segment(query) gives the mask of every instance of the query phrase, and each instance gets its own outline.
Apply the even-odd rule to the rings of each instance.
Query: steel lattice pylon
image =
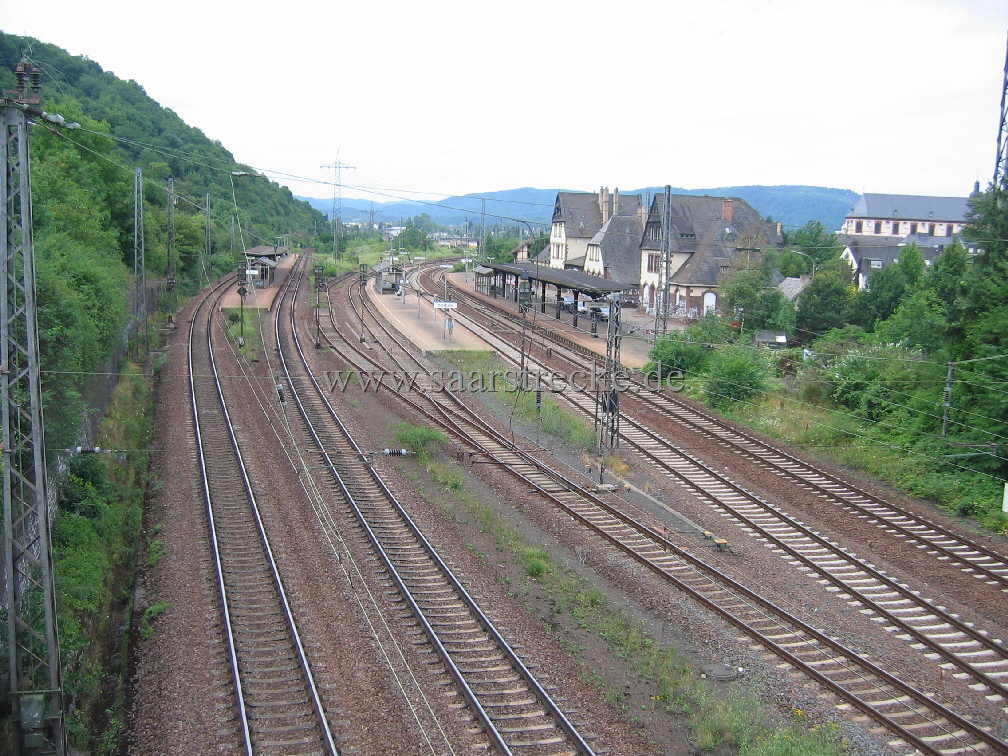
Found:
[[[621,337],[621,296],[618,292],[610,296],[609,303],[607,350],[605,370],[600,401],[601,415],[599,442],[599,452],[619,448],[620,421],[619,394],[621,389],[619,384],[621,367],[620,347]]]
[[[664,190],[662,220],[661,255],[659,265],[659,280],[658,284],[655,333],[656,340],[666,335],[668,328],[668,320],[671,308],[670,297],[671,256],[672,212],[670,185],[666,185]]]
[[[997,156],[993,184],[993,191],[1008,190],[1008,50],[1006,56],[1001,104],[1000,125],[997,147]]]
[[[175,194],[173,177],[168,177],[167,182],[167,228],[166,233],[167,253],[166,276],[166,289],[170,292],[175,290],[177,271],[176,246],[175,211]]]
[[[147,303],[147,289],[146,278],[143,182],[142,168],[136,167],[134,175],[134,314],[137,324],[137,329],[135,342],[137,359],[146,362],[149,351],[149,323]]]
[[[7,611],[7,633],[12,714],[15,726],[15,750],[22,754],[65,754],[61,683],[52,573],[38,352],[28,150],[27,113],[21,105],[1,104],[3,132],[3,174],[1,203],[6,242],[0,257],[0,275],[4,282],[4,295],[0,300],[0,398],[2,405],[5,606]]]

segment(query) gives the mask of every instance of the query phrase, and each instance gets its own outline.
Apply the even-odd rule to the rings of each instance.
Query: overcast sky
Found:
[[[993,177],[1008,26],[1008,4],[1002,0],[510,0],[492,3],[469,0],[245,3],[47,0],[44,4],[0,0],[0,24],[5,32],[32,36],[95,60],[106,70],[141,84],[151,96],[233,152],[237,160],[264,171],[302,196],[332,197],[333,172],[319,167],[339,159],[357,170],[343,170],[344,197],[365,196],[375,200],[481,192],[527,186],[591,191],[602,185],[630,189],[663,184],[692,188],[755,184],[809,184],[872,192],[966,196],[978,178],[984,187]],[[366,195],[354,187],[378,189]]]

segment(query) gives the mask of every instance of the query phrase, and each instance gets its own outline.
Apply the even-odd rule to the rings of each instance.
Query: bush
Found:
[[[431,450],[431,446],[443,443],[448,440],[444,433],[437,429],[429,427],[418,427],[405,423],[401,423],[397,427],[393,442],[401,445],[420,456],[427,456]]]
[[[742,349],[734,349],[722,353],[715,359],[703,386],[705,397],[708,405],[714,408],[724,407],[733,402],[748,402],[760,396],[766,389],[768,370],[760,357],[751,351]]]
[[[685,375],[702,373],[707,367],[710,361],[710,351],[702,345],[691,340],[681,334],[670,334],[655,343],[648,355],[652,362],[644,367],[645,374],[657,371],[660,363],[662,370],[662,378],[667,377],[672,370],[680,370]]]

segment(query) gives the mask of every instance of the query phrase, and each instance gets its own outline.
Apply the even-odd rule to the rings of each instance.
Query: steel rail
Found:
[[[488,635],[492,638],[567,738],[579,752],[587,756],[594,753],[591,748],[506,641],[426,538],[370,463],[365,466],[369,475],[417,541]],[[363,528],[419,620],[424,626],[425,631],[488,733],[504,753],[511,753],[506,740],[469,685],[441,641],[438,632],[429,623],[421,607],[417,604],[376,534],[357,505],[350,485],[318,435],[301,400],[300,391],[291,391],[312,434],[344,496],[357,513]],[[291,320],[290,326],[295,347],[308,379],[314,387],[315,393],[356,455],[365,462],[367,458],[325,396],[308,364],[296,330],[295,303],[290,306]],[[285,350],[280,348],[280,360],[292,389],[295,383],[286,360]]]
[[[922,601],[914,592],[827,540],[780,509],[766,503],[717,471],[678,449],[639,422],[629,417],[624,419],[634,430],[624,429],[620,435],[646,458],[676,478],[707,501],[728,512],[792,558],[804,564],[846,594],[854,595],[861,604],[868,606],[894,628],[900,630],[976,680],[1002,700],[1008,699],[1008,687],[983,669],[982,665],[999,664],[1004,668],[1008,663],[1008,649],[1000,642],[937,607],[931,602]],[[926,615],[918,618],[923,622],[930,616],[962,634],[960,638],[943,638],[944,642],[938,641],[874,601],[865,590],[855,587],[804,554],[785,539],[754,520],[728,501],[723,494],[712,493],[711,486],[721,486],[742,498],[746,504],[758,507],[767,515],[785,524],[803,538],[816,544],[917,606]],[[583,395],[564,397],[586,417],[593,417],[594,406],[589,407]],[[691,475],[662,458],[659,454],[674,455],[694,470]],[[992,658],[969,658],[977,653],[977,647],[950,649],[962,645],[962,637],[968,638]],[[635,432],[650,439],[659,449],[648,448],[640,438],[634,438]],[[698,474],[710,478],[704,485],[696,479]],[[499,339],[498,334],[491,334],[490,339]],[[847,577],[853,582],[856,575]]]
[[[657,393],[629,373],[634,389],[627,394],[669,419],[692,428],[699,433],[713,435],[759,465],[770,467],[800,485],[813,490],[847,509],[872,519],[878,527],[895,531],[908,540],[924,545],[930,552],[955,562],[984,581],[1002,586],[1001,590],[1008,592],[1008,557],[975,540],[953,532],[930,519],[887,501],[842,478],[826,471],[744,431],[732,427],[722,420],[673,396]],[[599,361],[602,356],[538,323],[530,323],[528,328],[580,357]],[[507,318],[514,313],[496,304],[456,288],[455,299],[475,307],[485,316],[491,309],[517,334],[517,330]],[[964,549],[989,562],[985,564],[965,553]],[[573,357],[557,354],[573,364],[578,364]],[[717,427],[716,432],[702,426],[705,422]],[[888,510],[891,514],[881,513],[874,508]],[[743,439],[744,443],[734,440],[731,435]],[[898,522],[895,518],[902,518],[910,524]],[[945,539],[950,543],[939,543],[936,539]],[[771,459],[767,455],[778,456],[780,460]],[[853,499],[865,499],[865,504]]]
[[[204,503],[207,510],[211,552],[213,557],[218,586],[221,597],[221,607],[224,623],[226,641],[234,683],[239,723],[242,733],[244,750],[247,756],[252,756],[251,736],[245,710],[244,697],[242,688],[234,637],[227,597],[227,591],[218,546],[218,542],[213,513],[213,505],[209,492],[209,483],[204,455],[202,436],[199,426],[194,379],[195,373],[193,365],[193,346],[196,322],[202,309],[210,299],[210,295],[230,286],[230,279],[225,279],[220,285],[207,292],[197,308],[190,323],[187,359],[188,364],[192,419],[197,448],[200,472],[204,495]]]
[[[233,448],[234,455],[273,584],[310,696],[323,747],[332,756],[339,756],[324,710],[323,706],[283,584],[258,506],[225,401],[214,355],[212,336],[213,308],[206,316],[207,336],[206,346],[211,374],[220,404],[214,411],[219,411]],[[243,691],[243,677],[238,660],[238,652],[234,642],[233,619],[229,610],[222,563],[220,557],[215,513],[212,499],[210,478],[211,472],[207,470],[202,433],[199,428],[200,420],[205,411],[200,409],[196,398],[195,375],[193,368],[193,343],[197,318],[193,317],[190,329],[189,357],[193,420],[197,435],[201,472],[216,565],[227,627],[229,649],[232,654],[232,668],[236,678],[236,689],[240,705],[240,715],[247,754],[252,755],[253,740],[245,711],[245,695]],[[220,293],[226,286],[216,288],[219,302]],[[208,300],[208,296],[200,305],[200,310]]]
[[[845,590],[849,590],[849,588],[845,588]],[[549,492],[545,492],[543,493],[547,493]]]

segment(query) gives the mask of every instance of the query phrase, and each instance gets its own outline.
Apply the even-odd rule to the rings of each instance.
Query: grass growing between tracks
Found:
[[[235,345],[239,353],[247,360],[257,360],[262,350],[261,327],[261,321],[264,316],[268,317],[268,309],[247,307],[241,308],[224,308],[223,313],[226,320],[228,337]]]
[[[469,373],[476,373],[482,376],[482,385],[490,386],[493,382],[499,387],[497,398],[502,406],[524,421],[538,424],[543,432],[553,435],[571,445],[586,448],[595,447],[596,441],[594,429],[574,413],[560,407],[547,390],[541,391],[541,404],[537,399],[536,391],[503,391],[504,382],[499,373],[503,368],[491,351],[447,350],[436,353],[460,370]],[[497,378],[492,382],[490,374],[497,370]],[[518,384],[508,383],[509,390]]]
[[[417,458],[437,487],[435,491],[419,490],[459,524],[469,526],[490,538],[499,560],[506,559],[521,568],[523,586],[512,586],[515,598],[530,594],[533,584],[544,594],[551,609],[539,615],[545,630],[578,661],[585,681],[598,687],[605,699],[628,714],[631,725],[640,725],[639,717],[669,716],[685,718],[697,746],[706,752],[727,747],[741,756],[839,756],[846,752],[846,744],[839,738],[836,725],[814,725],[799,712],[788,722],[780,722],[766,713],[766,707],[748,682],[730,683],[725,694],[697,677],[676,648],[655,639],[642,622],[634,619],[603,591],[572,568],[553,559],[545,547],[528,543],[518,528],[484,502],[469,488],[464,467],[438,458],[436,452],[443,439],[435,429],[399,425],[396,439],[419,453]],[[583,658],[588,637],[600,640],[611,657],[628,666],[651,690],[650,703],[632,714],[622,689],[611,686],[597,669],[598,661]],[[488,555],[476,552],[484,560]]]

